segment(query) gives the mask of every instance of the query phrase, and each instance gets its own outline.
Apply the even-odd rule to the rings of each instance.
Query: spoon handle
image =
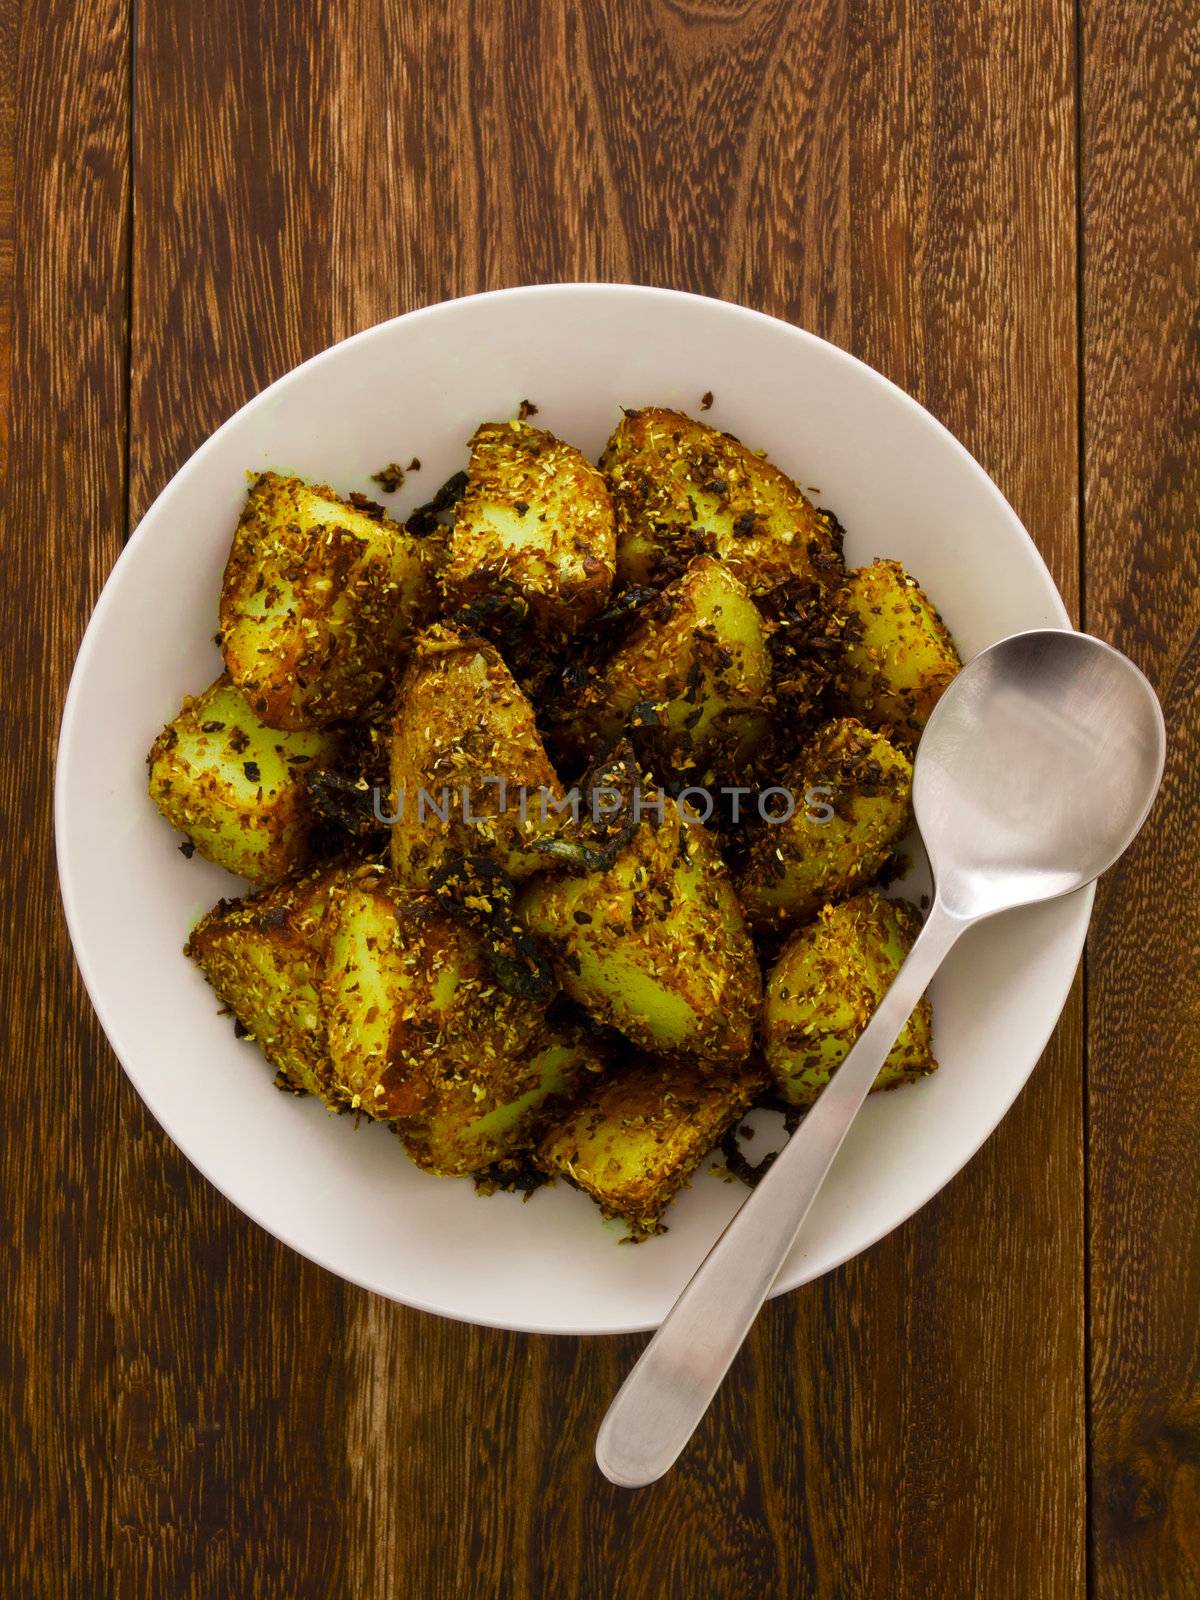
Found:
[[[710,1250],[617,1393],[599,1430],[596,1448],[598,1466],[613,1483],[638,1488],[654,1481],[671,1467],[698,1424],[750,1328],[853,1121],[897,1037],[947,953],[968,924],[949,914],[936,899],[925,925],[875,1014],[791,1139]]]

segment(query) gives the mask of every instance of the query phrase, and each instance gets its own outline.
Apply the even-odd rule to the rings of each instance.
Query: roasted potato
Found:
[[[617,573],[619,584],[661,584],[679,575],[697,553],[717,555],[755,596],[789,579],[802,578],[830,585],[842,577],[840,530],[834,518],[815,509],[793,481],[733,437],[675,411],[649,407],[625,413],[599,461],[612,493],[617,535]]]
[[[185,949],[276,1069],[278,1085],[389,1125],[421,1168],[490,1187],[531,1186],[560,1173],[640,1236],[657,1231],[668,1201],[772,1080],[795,1107],[812,1102],[878,1004],[920,926],[913,908],[883,899],[877,885],[909,823],[913,748],[936,700],[961,663],[940,617],[912,578],[893,560],[846,573],[839,520],[739,439],[666,408],[626,411],[595,468],[573,447],[524,421],[537,409],[524,402],[519,421],[479,425],[468,462],[401,526],[370,500],[269,471],[254,479],[229,552],[219,610],[225,674],[184,706],[150,750],[150,795],[193,848],[260,887],[244,899],[223,901],[198,923]],[[877,1088],[933,1071],[929,1002],[921,1001],[879,1077]]]
[[[391,849],[393,870],[411,888],[424,890],[444,863],[463,856],[489,855],[515,880],[544,868],[546,858],[534,849],[534,842],[557,826],[562,789],[544,749],[532,709],[495,647],[476,638],[439,625],[420,637],[402,682],[397,702],[391,754]]]
[[[474,434],[466,489],[455,510],[448,559],[438,579],[447,609],[453,611],[492,596],[511,596],[526,606],[534,634],[556,645],[586,625],[606,605],[615,570],[615,533],[611,500],[604,478],[578,450],[524,421],[484,423]]]
[[[441,1077],[422,1115],[400,1122],[396,1127],[412,1160],[427,1170],[449,1176],[479,1173],[530,1148],[551,1114],[586,1081],[604,1071],[605,1058],[597,1044],[580,1029],[560,1032],[548,1028],[531,1050],[502,1064],[498,1070],[488,1061],[461,1062],[451,1076]]]
[[[440,1084],[473,1073],[481,1084],[528,1062],[538,1048],[544,1022],[543,1006],[505,994],[494,981],[482,940],[464,922],[450,918],[429,898],[407,893],[383,867],[364,867],[334,895],[329,918],[326,968],[321,990],[335,1085],[351,1106],[384,1121],[421,1114],[435,1100]]]
[[[935,704],[962,664],[950,634],[936,609],[916,582],[897,561],[877,560],[872,565],[851,571],[832,603],[844,620],[842,657],[836,681],[835,704],[872,728],[884,731],[901,747],[912,751]]]
[[[823,903],[848,896],[872,881],[910,825],[912,768],[908,758],[881,734],[871,732],[851,717],[828,724],[804,751],[795,765],[779,776],[778,785],[789,792],[794,808],[789,819],[762,825],[753,840],[738,885],[739,898],[750,924],[761,931],[786,927],[812,916]]]
[[[576,752],[612,745],[632,718],[650,737],[660,771],[690,773],[712,761],[733,771],[740,767],[765,734],[768,722],[766,704],[772,681],[772,663],[764,621],[739,578],[714,558],[701,556],[642,609],[628,638],[583,686],[557,719]]]
[[[308,863],[314,811],[306,779],[309,771],[336,756],[339,736],[329,732],[286,732],[265,726],[225,674],[198,696],[186,698],[178,715],[160,732],[149,753],[149,794],[162,813],[204,857],[259,886],[277,882]]]
[[[548,1174],[563,1177],[592,1196],[607,1216],[626,1220],[635,1236],[659,1231],[662,1212],[723,1135],[747,1109],[766,1081],[761,1069],[747,1065],[715,1078],[690,1065],[647,1059],[617,1070],[594,1083],[548,1130],[538,1146],[536,1162]]]
[[[869,891],[843,903],[824,907],[816,921],[792,935],[768,977],[764,1002],[764,1032],[767,1063],[779,1092],[787,1101],[804,1107],[812,1102],[849,1051],[889,987],[921,927],[920,915],[909,905]],[[874,1089],[891,1087],[931,1073],[936,1067],[931,1045],[932,1015],[928,996],[915,1009],[876,1079]]]
[[[327,912],[331,893],[350,876],[351,868],[339,862],[242,899],[222,900],[194,929],[185,948],[221,999],[278,1072],[276,1083],[297,1093],[309,1092],[335,1106],[338,1102],[327,1048],[319,993],[325,962]]]
[[[272,726],[307,730],[359,715],[394,681],[410,634],[432,618],[436,606],[435,569],[445,550],[442,538],[417,539],[368,500],[356,505],[340,499],[329,489],[267,471],[253,483],[233,540],[220,599],[221,642],[226,667],[259,716]]]
[[[517,911],[550,952],[563,989],[598,1022],[616,1027],[640,1047],[665,1054],[691,1056],[711,1064],[740,1063],[749,1051],[761,987],[759,968],[730,879],[712,836],[698,823],[686,824],[673,800],[647,787],[639,791],[642,818],[609,867],[581,874],[540,877],[524,888]],[[661,803],[663,820],[658,824],[655,813]]]

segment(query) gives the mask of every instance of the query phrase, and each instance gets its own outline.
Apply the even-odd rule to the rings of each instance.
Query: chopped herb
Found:
[[[408,532],[416,537],[424,537],[453,524],[453,508],[463,496],[467,487],[468,480],[466,471],[460,471],[447,480],[430,501],[419,507],[411,514],[406,525]]]
[[[186,840],[178,846],[179,851],[186,859],[190,859],[194,856],[196,848],[195,844],[190,840]]]
[[[377,483],[385,494],[394,494],[403,486],[406,476],[405,469],[393,461],[379,471],[371,475],[371,481]]]
[[[385,508],[381,505],[360,492],[354,491],[349,496],[350,503],[363,514],[375,520],[383,518],[386,514]]]
[[[201,726],[201,732],[207,734],[217,733],[223,731],[225,725],[222,721],[210,720],[205,722]]]
[[[538,414],[539,409],[537,405],[527,398],[521,400],[518,409],[518,420],[525,421],[530,417]]]
[[[243,769],[248,780],[254,783],[259,783],[261,780],[261,774],[259,764],[252,761],[248,761],[243,764]]]
[[[709,390],[702,397],[700,403],[700,409],[704,411],[711,409],[714,401],[713,391]]]

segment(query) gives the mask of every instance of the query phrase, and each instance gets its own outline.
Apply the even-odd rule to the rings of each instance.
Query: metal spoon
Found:
[[[934,874],[936,893],[927,920],[896,979],[862,1034],[785,1149],[711,1249],[620,1389],[598,1433],[596,1456],[602,1472],[618,1486],[641,1487],[667,1472],[695,1429],[747,1334],[875,1077],[911,1012],[949,951],[967,927],[1004,910],[1068,894],[1095,879],[1123,853],[1146,818],[1161,779],[1165,750],[1164,723],[1153,689],[1135,666],[1111,647],[1084,634],[1045,629],[1011,636],[977,655],[946,691],[923,732],[914,767],[913,806]]]

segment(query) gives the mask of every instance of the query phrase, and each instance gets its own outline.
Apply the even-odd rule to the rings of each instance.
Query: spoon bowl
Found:
[[[956,916],[974,920],[1001,909],[1067,894],[1096,878],[1118,858],[1145,820],[1162,775],[1166,734],[1157,698],[1143,674],[1124,655],[1089,635],[1058,630],[1038,630],[1013,635],[982,651],[957,678],[934,711],[922,737],[914,769],[913,805],[942,904]]]

